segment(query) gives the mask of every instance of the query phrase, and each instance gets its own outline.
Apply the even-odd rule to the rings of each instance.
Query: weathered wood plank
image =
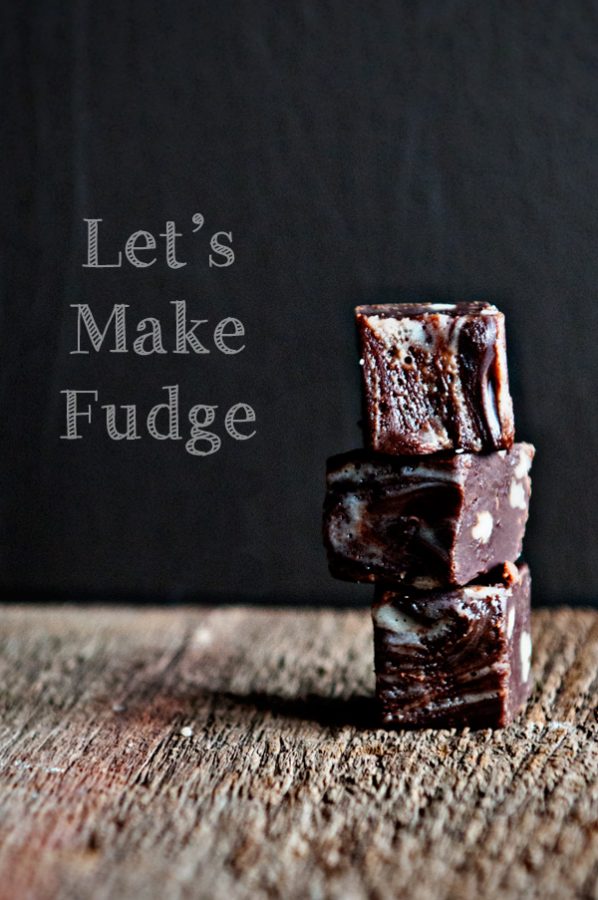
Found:
[[[534,620],[536,686],[525,718],[504,731],[394,733],[376,729],[369,699],[373,684],[370,622],[367,612],[276,611],[248,609],[191,610],[4,607],[0,635],[0,898],[55,898],[317,897],[502,898],[598,897],[598,725],[596,714],[598,655],[598,613],[586,611],[535,612]]]

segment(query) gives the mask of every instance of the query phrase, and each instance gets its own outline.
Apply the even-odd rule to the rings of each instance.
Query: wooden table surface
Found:
[[[598,613],[580,610],[538,611],[533,615],[535,689],[525,716],[505,731],[392,732],[378,729],[373,718],[371,629],[368,612],[294,611],[244,609],[8,607],[2,609],[0,757],[0,897],[4,900],[48,898],[253,898],[257,897],[312,898],[557,898],[598,896],[598,724],[597,719]]]

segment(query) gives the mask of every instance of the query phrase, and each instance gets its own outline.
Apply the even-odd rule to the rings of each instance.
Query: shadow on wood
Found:
[[[353,727],[361,730],[379,728],[376,703],[373,697],[362,695],[353,695],[349,697],[327,697],[314,694],[295,697],[274,695],[263,692],[251,693],[245,695],[228,692],[213,693],[214,705],[217,709],[222,700],[245,709],[252,709],[261,713],[267,712],[276,717],[287,718],[316,723],[328,727]]]

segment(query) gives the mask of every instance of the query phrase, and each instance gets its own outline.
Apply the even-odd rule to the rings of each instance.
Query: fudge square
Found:
[[[430,592],[397,591],[378,589],[372,611],[374,625],[376,690],[384,724],[405,727],[471,726],[478,727],[501,727],[510,723],[529,695],[531,650],[530,623],[530,577],[527,565],[506,564],[482,582],[455,589]]]
[[[517,443],[510,449],[483,455],[466,453],[421,458],[384,456],[361,450],[328,459],[323,531],[331,575],[341,579],[362,582],[383,581],[426,589],[447,585],[463,585],[506,560],[515,560],[519,557],[527,518],[531,486],[529,472],[535,451],[531,444]]]
[[[513,410],[508,381],[504,316],[496,307],[484,302],[461,302],[454,304],[390,304],[357,307],[355,311],[361,350],[365,403],[364,425],[367,442],[372,450],[392,454],[423,455],[445,450],[461,449],[475,452],[509,448],[514,440]]]

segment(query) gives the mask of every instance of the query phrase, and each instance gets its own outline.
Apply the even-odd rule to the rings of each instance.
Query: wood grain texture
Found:
[[[0,897],[5,900],[60,898],[245,898],[266,896],[326,898],[557,898],[598,896],[598,725],[597,721],[598,613],[566,609],[534,613],[534,690],[526,715],[505,731],[394,733],[375,728],[370,697],[373,687],[371,629],[368,612],[87,608],[4,607],[1,634],[0,803]]]

